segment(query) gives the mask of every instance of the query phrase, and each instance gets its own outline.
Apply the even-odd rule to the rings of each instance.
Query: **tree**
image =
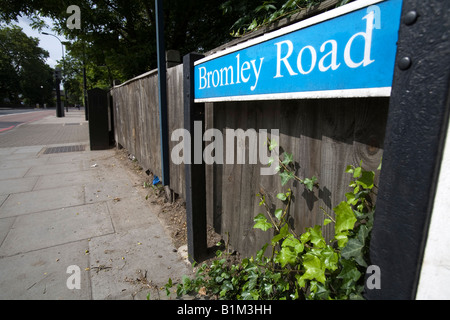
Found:
[[[236,0],[229,0],[220,5],[225,15],[238,13],[239,18],[234,23],[231,27],[232,30],[231,35],[238,37],[255,30],[262,26],[270,24],[282,18],[288,17],[304,9],[320,3],[325,0],[268,0],[264,1],[258,0],[250,0],[246,1]],[[341,0],[337,5],[342,5],[350,1],[348,0]]]
[[[67,50],[71,56],[86,63],[88,73],[102,74],[109,83],[109,76],[123,81],[153,69],[157,67],[156,40],[155,5],[154,0],[105,0],[101,1],[83,0],[28,0],[22,1],[2,0],[0,4],[0,18],[9,21],[14,20],[21,15],[26,15],[34,19],[36,28],[42,27],[39,16],[49,17],[55,21],[56,31],[71,40],[71,44],[67,45]],[[166,50],[172,49],[179,50],[183,55],[193,51],[208,51],[230,40],[229,27],[237,18],[235,14],[223,15],[220,6],[224,1],[198,0],[165,0],[164,5],[164,11]],[[70,29],[65,25],[70,14],[66,12],[68,5],[79,5],[81,16],[81,29]],[[99,66],[101,70],[95,73]]]
[[[22,99],[29,104],[51,102],[53,86],[53,71],[45,62],[45,58],[49,56],[48,52],[38,46],[39,42],[37,38],[28,37],[19,26],[14,26],[10,27],[4,26],[0,26],[0,95],[1,101],[8,100],[12,103],[19,104]]]

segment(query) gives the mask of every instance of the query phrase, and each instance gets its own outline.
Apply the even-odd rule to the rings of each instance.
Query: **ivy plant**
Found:
[[[283,192],[276,195],[276,210],[266,202],[266,195],[258,194],[260,207],[264,209],[264,213],[259,213],[254,219],[254,228],[274,234],[270,242],[264,245],[257,253],[255,257],[245,258],[238,264],[227,264],[227,252],[217,251],[217,258],[209,265],[205,263],[198,267],[196,274],[193,278],[184,276],[176,291],[178,296],[194,293],[201,293],[215,296],[221,299],[239,300],[274,299],[280,300],[291,299],[363,299],[365,269],[370,265],[368,251],[375,207],[373,199],[375,185],[374,181],[375,173],[364,169],[361,162],[357,167],[350,165],[344,170],[353,177],[349,185],[350,190],[345,195],[346,199],[333,208],[334,216],[321,208],[326,217],[323,224],[309,227],[301,234],[296,234],[287,220],[292,197],[292,190],[288,188]],[[302,179],[294,174],[292,155],[285,152],[280,158],[280,166],[278,170],[283,186],[291,179],[299,180],[310,193],[318,185],[316,177]],[[330,223],[334,224],[334,238],[328,241],[323,236],[322,227]],[[168,295],[173,284],[170,278],[165,287]]]

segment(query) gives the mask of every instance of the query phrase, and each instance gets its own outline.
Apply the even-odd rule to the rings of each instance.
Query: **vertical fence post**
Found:
[[[189,259],[191,262],[200,260],[205,257],[207,250],[206,223],[206,188],[205,165],[201,153],[201,161],[194,161],[195,157],[194,151],[195,147],[194,136],[194,121],[201,121],[201,137],[203,137],[205,124],[204,123],[205,107],[204,103],[194,103],[194,62],[203,57],[203,55],[192,53],[183,57],[183,72],[184,78],[183,82],[184,98],[184,128],[188,131],[191,138],[190,151],[190,160],[185,165],[186,199],[187,230],[188,250]]]
[[[449,112],[450,47],[449,16],[449,1],[403,0],[397,52],[387,125],[375,218],[370,247],[371,263],[378,266],[381,273],[381,289],[366,289],[366,298],[371,299],[415,299],[419,279],[440,166],[445,137],[447,131]]]
[[[158,66],[158,82],[159,104],[160,119],[161,153],[161,181],[164,186],[168,186],[170,184],[169,163],[169,158],[168,127],[167,97],[166,67],[165,56],[164,26],[163,13],[163,4],[161,0],[155,0],[156,14],[157,44]]]

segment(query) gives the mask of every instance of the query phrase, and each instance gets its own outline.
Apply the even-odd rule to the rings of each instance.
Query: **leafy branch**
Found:
[[[346,199],[333,208],[335,218],[320,207],[326,217],[322,225],[307,228],[302,234],[297,235],[287,222],[293,193],[290,188],[276,195],[276,202],[280,201],[282,205],[273,210],[267,202],[267,196],[262,189],[258,195],[260,206],[266,211],[257,215],[254,219],[254,228],[266,232],[271,230],[274,234],[270,242],[266,244],[257,252],[255,257],[246,258],[237,264],[228,264],[226,257],[222,259],[223,251],[218,251],[217,255],[218,259],[213,261],[211,265],[204,264],[198,269],[195,278],[183,277],[182,283],[178,284],[176,292],[178,296],[191,293],[202,293],[216,296],[221,299],[344,299],[363,299],[364,281],[363,274],[370,263],[369,254],[369,245],[375,207],[373,198],[375,172],[364,170],[360,161],[359,166],[349,166],[344,170],[353,177],[349,185],[351,190],[345,194]],[[294,179],[301,181],[311,191],[318,180],[311,178],[311,185],[306,184],[307,179],[297,178],[290,167],[292,163],[292,155],[284,153],[280,163],[280,177],[285,171]],[[327,242],[322,233],[322,227],[330,223],[334,223],[334,238]],[[169,295],[173,285],[170,278],[165,288]],[[266,250],[271,245],[271,255],[266,255]],[[272,142],[269,146],[272,150],[275,146]]]
[[[317,177],[313,176],[309,178],[302,179],[296,175],[292,165],[294,165],[293,158],[293,154],[285,152],[283,154],[283,160],[278,154],[277,156],[279,165],[275,169],[276,173],[278,171],[281,178],[281,185],[283,186],[287,184],[289,180],[293,179],[299,182],[304,185],[310,191],[312,191],[314,186],[318,186]],[[268,150],[274,152],[274,150],[277,146],[277,142],[274,140],[268,140]],[[274,162],[273,157],[269,161],[269,166]]]

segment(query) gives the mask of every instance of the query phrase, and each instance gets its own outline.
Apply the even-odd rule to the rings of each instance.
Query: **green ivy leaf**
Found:
[[[276,196],[279,200],[284,201],[287,199],[285,194],[283,193],[278,193]]]
[[[309,191],[312,191],[314,186],[317,181],[317,177],[313,176],[311,179],[307,178],[306,177],[303,181],[303,183]]]
[[[340,262],[343,268],[339,275],[337,277],[338,279],[342,279],[343,281],[341,285],[341,289],[348,291],[352,289],[361,276],[361,272],[358,271],[356,264],[352,261],[344,259],[341,259]]]
[[[317,281],[311,281],[310,288],[311,295],[310,293],[311,298],[315,299],[326,300],[328,299],[330,295],[330,291],[325,284],[318,283]]]
[[[338,234],[344,231],[353,229],[354,225],[357,220],[353,211],[349,204],[346,202],[342,201],[340,204],[333,209],[334,211],[336,216],[335,233]]]
[[[327,247],[322,250],[321,249],[320,256],[322,261],[326,269],[333,271],[337,269],[338,267],[339,257],[338,253],[334,251],[334,249],[330,246],[325,246]]]
[[[341,248],[345,247],[348,241],[348,232],[346,231],[344,231],[335,235],[335,238],[338,242],[338,247]]]
[[[284,172],[280,173],[281,181],[281,185],[284,186],[290,179],[294,178],[294,176],[292,172],[288,171],[282,171]]]
[[[267,242],[257,253],[257,258],[256,256],[257,261],[263,261],[265,251],[267,248],[269,244]]]
[[[353,176],[355,178],[356,178],[360,177],[362,170],[362,168],[361,167],[357,167],[354,169]]]
[[[285,166],[287,166],[291,163],[293,162],[293,155],[286,152],[283,153],[284,158],[282,162]]]
[[[282,228],[280,229],[279,234],[278,234],[272,238],[271,242],[273,246],[274,245],[277,244],[279,241],[287,236],[289,232],[288,231],[288,223],[284,224]]]
[[[263,289],[266,294],[267,295],[269,296],[272,292],[273,288],[273,284],[271,283],[265,283],[263,287]]]
[[[283,214],[283,210],[281,209],[276,209],[274,213],[275,217],[279,220],[281,220],[282,214]]]
[[[352,165],[348,165],[345,170],[346,173],[353,173],[354,171],[354,167]]]
[[[367,189],[371,189],[373,188],[374,180],[374,175],[375,175],[373,171],[363,171],[361,176],[356,182],[364,188]]]
[[[260,229],[264,231],[266,231],[274,226],[266,220],[268,219],[262,214],[258,214],[254,219],[255,223],[256,222],[253,228]]]
[[[297,239],[295,238],[291,235],[284,240],[282,244],[282,247],[276,258],[277,262],[279,262],[284,268],[286,264],[290,264],[294,265],[297,261],[298,254],[302,252],[304,248],[303,244]]]
[[[347,244],[341,252],[342,257],[349,260],[352,258],[361,266],[366,267],[368,266],[364,258],[364,253],[363,253],[365,246],[366,240],[368,237],[369,232],[367,227],[364,225],[360,225],[356,238],[350,238]]]
[[[304,232],[300,237],[300,241],[304,244],[310,240],[311,239],[311,235],[309,231]],[[309,229],[308,227],[307,231],[308,229]]]
[[[271,151],[278,146],[277,141],[275,140],[271,140],[269,146],[269,150]]]
[[[297,239],[292,235],[290,235],[283,241],[282,246],[283,247],[288,247],[292,248],[295,252],[297,254],[301,253],[304,249],[304,245]]]
[[[303,255],[303,265],[305,269],[305,273],[302,275],[301,279],[304,280],[317,280],[318,282],[325,283],[325,269],[322,264],[320,259],[312,253],[309,252]]]
[[[355,194],[351,192],[349,192],[345,194],[345,195],[347,199],[347,203],[353,205],[355,205],[358,201],[359,200],[355,198]]]
[[[347,245],[342,249],[341,254],[343,258],[350,260],[351,258],[355,258],[355,260],[362,255],[362,250],[364,247],[364,243],[362,243],[359,239],[355,238],[350,238],[348,241]]]
[[[309,228],[310,238],[311,243],[313,243],[315,247],[320,248],[325,248],[326,244],[325,240],[323,237],[321,227],[320,225],[317,225],[313,228]]]

